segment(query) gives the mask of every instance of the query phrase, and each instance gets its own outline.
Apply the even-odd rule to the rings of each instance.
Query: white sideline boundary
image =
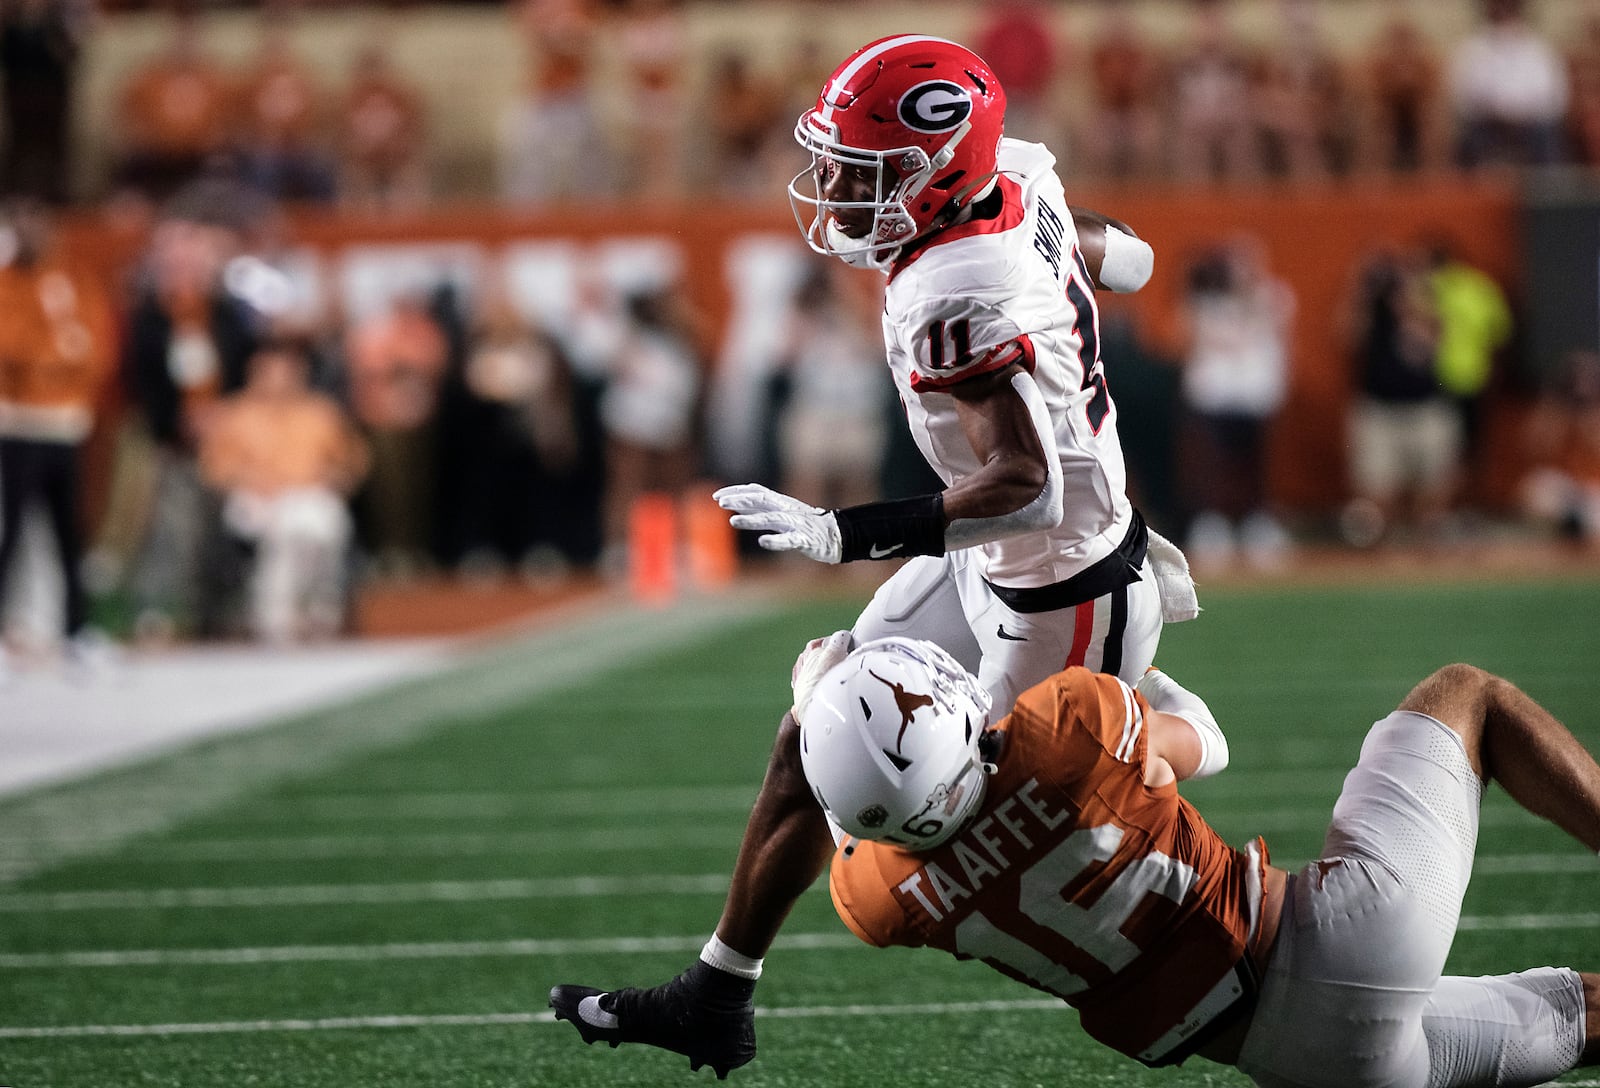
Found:
[[[365,962],[468,958],[621,955],[698,951],[705,942],[704,934],[688,936],[596,938],[512,939],[492,941],[452,941],[389,943],[366,945],[300,945],[199,949],[74,950],[32,953],[0,953],[0,969],[38,970],[181,966],[186,967],[237,966],[284,963]],[[1537,914],[1463,916],[1457,933],[1490,933],[1576,929],[1600,929],[1600,913]],[[855,948],[860,942],[847,932],[780,935],[775,947],[786,952],[833,951]]]
[[[463,719],[485,715],[542,693],[675,650],[710,633],[769,613],[777,600],[770,591],[743,589],[723,596],[691,599],[665,611],[622,607],[557,623],[514,641],[462,653],[450,669],[225,738],[217,738],[116,771],[0,801],[0,883],[17,881],[77,856],[106,850],[138,836],[156,833],[282,781],[314,774],[366,753],[396,746]]]
[[[0,1039],[38,1039],[323,1031],[330,1030],[503,1026],[555,1023],[553,1011],[488,1014],[392,1015],[352,1017],[155,1024],[73,1025],[29,1027],[0,1027]],[[757,1019],[793,1019],[961,1015],[984,1012],[1063,1011],[1069,1007],[1058,999],[1021,999],[891,1005],[828,1005],[755,1008]]]

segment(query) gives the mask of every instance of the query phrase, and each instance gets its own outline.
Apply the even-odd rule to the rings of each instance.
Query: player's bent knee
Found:
[[[1399,705],[1398,710],[1423,714],[1438,720],[1465,738],[1471,751],[1481,733],[1488,688],[1495,678],[1484,670],[1470,664],[1454,663],[1438,669],[1414,687]]]

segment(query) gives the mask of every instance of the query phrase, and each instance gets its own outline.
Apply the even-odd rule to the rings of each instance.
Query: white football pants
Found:
[[[977,676],[993,699],[995,718],[1008,712],[1019,694],[1072,664],[1112,673],[1133,685],[1154,660],[1162,626],[1160,596],[1148,558],[1142,567],[1140,580],[1077,606],[1039,613],[1016,613],[994,594],[964,549],[940,557],[916,557],[906,563],[880,587],[851,630],[857,643],[893,635],[925,639],[937,643]]]
[[[1584,999],[1581,980],[1575,971],[1549,968],[1493,978],[1440,978],[1457,926],[1475,848],[1482,788],[1458,734],[1429,716],[1398,710],[1373,726],[1339,797],[1320,859],[1291,876],[1279,929],[1238,1066],[1264,1088],[1457,1088],[1540,1084],[1573,1068],[1584,1045]]]

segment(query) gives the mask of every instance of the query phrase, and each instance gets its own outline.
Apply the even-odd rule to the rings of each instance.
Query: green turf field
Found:
[[[835,599],[713,624],[634,618],[631,632],[537,639],[401,693],[73,786],[0,804],[0,845],[21,862],[0,889],[0,1086],[45,1086],[611,1086],[691,1083],[685,1059],[653,1050],[584,1048],[570,1026],[549,1021],[545,993],[561,980],[604,985],[660,981],[691,961],[715,920],[735,846],[787,693],[788,667],[804,638],[848,624],[860,602]],[[1231,769],[1187,791],[1232,842],[1264,832],[1279,863],[1295,865],[1314,856],[1333,799],[1366,729],[1434,665],[1465,659],[1511,676],[1600,751],[1600,583],[1207,592],[1201,619],[1167,630],[1160,662],[1206,696],[1232,739]],[[856,946],[818,888],[799,905],[760,985],[759,1059],[730,1078],[741,1085],[1244,1085],[1240,1075],[1195,1059],[1179,1070],[1148,1071],[1085,1040],[1070,1011],[984,968],[930,953]],[[1477,870],[1450,969],[1476,974],[1554,962],[1600,967],[1600,862],[1492,792],[1485,807]],[[1600,1069],[1564,1082],[1600,1086]]]

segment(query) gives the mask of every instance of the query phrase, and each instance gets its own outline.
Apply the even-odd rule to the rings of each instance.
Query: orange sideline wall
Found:
[[[1423,185],[1353,184],[1293,188],[1233,188],[1205,192],[1087,187],[1068,194],[1072,201],[1123,219],[1153,244],[1158,256],[1153,282],[1136,296],[1101,296],[1104,307],[1129,309],[1148,338],[1168,355],[1179,355],[1179,311],[1186,258],[1200,249],[1244,231],[1264,239],[1273,270],[1293,288],[1298,300],[1290,400],[1274,428],[1271,489],[1287,508],[1325,511],[1345,497],[1343,412],[1349,396],[1350,366],[1339,333],[1340,314],[1362,260],[1378,246],[1449,238],[1463,256],[1501,281],[1515,301],[1520,278],[1519,202],[1511,184],[1498,182],[1439,181]],[[543,238],[590,242],[618,235],[668,236],[681,246],[686,290],[706,315],[708,334],[717,339],[730,307],[725,258],[732,243],[747,232],[794,234],[793,219],[783,207],[720,207],[704,204],[631,208],[565,208],[529,213],[469,206],[440,208],[415,216],[360,217],[322,213],[291,216],[289,240],[332,253],[351,243],[469,241],[492,250],[509,242]],[[63,242],[83,260],[97,264],[118,282],[143,245],[140,235],[92,219],[67,223]],[[1491,416],[1487,441],[1500,444],[1476,490],[1491,501],[1505,498],[1517,474],[1513,408]],[[1107,373],[1115,396],[1115,362]],[[1124,428],[1138,427],[1138,419],[1125,419]]]

